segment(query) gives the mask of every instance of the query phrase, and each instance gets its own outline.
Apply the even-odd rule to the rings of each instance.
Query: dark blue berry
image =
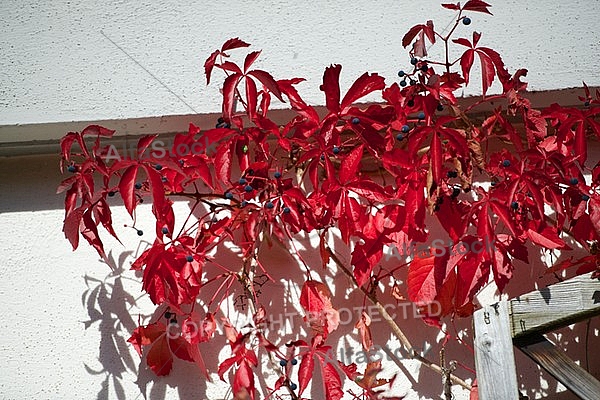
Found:
[[[249,176],[252,176],[254,174],[254,170],[253,169],[249,169],[246,174]]]
[[[281,178],[282,174],[281,176],[281,172],[277,171],[274,173],[274,177],[277,179]]]
[[[452,170],[447,172],[447,176],[450,178],[456,178],[458,175],[457,171]]]
[[[332,151],[333,151],[334,154],[339,154],[340,150],[340,148],[336,146],[335,146]]]
[[[583,201],[588,201],[590,198],[590,196],[586,194],[583,194],[581,198],[582,198]]]
[[[462,23],[465,25],[470,25],[471,21],[472,20],[468,17],[464,17],[466,18],[463,18]]]
[[[138,236],[142,236],[143,235],[143,231],[141,230],[137,230],[137,234]]]
[[[444,108],[442,104],[438,104],[437,107],[437,111],[441,111],[440,112],[444,110]]]
[[[418,63],[418,59],[414,57],[412,58],[411,58],[410,62],[412,65],[416,65]]]
[[[351,123],[355,125],[360,123],[360,119],[358,117],[354,117],[353,119],[352,117]]]
[[[414,105],[414,100],[411,99],[407,101],[407,106],[409,107],[413,107]]]
[[[282,360],[279,361],[280,366],[285,367],[287,365],[287,361],[282,359]]]
[[[408,84],[407,83],[406,80],[402,80],[400,83],[401,86],[404,87]]]
[[[156,164],[155,167],[156,170],[161,170],[163,168],[161,164]]]
[[[516,209],[514,210],[518,209],[519,205],[518,202],[514,201],[511,204],[511,208]]]
[[[426,64],[422,64],[424,65],[421,65],[420,69],[422,72],[426,72],[428,70],[428,66]]]
[[[177,320],[176,318],[172,318],[171,320],[170,318],[170,324],[177,324]]]
[[[239,184],[241,185],[245,185],[247,182],[248,181],[244,178],[242,178],[239,180]]]
[[[402,133],[398,133],[396,136],[396,140],[401,141],[404,139],[404,135]]]
[[[170,319],[173,314],[167,311],[168,312],[165,312],[164,316],[166,319]]]
[[[492,181],[491,184],[491,186],[496,186],[497,182],[496,181]]]
[[[192,255],[187,255],[186,257],[186,261],[188,262],[192,262],[194,259]]]
[[[291,210],[289,207],[284,207],[283,212],[283,213],[288,214],[292,211]]]
[[[234,196],[233,193],[229,192],[228,191],[225,195],[226,198],[231,200],[231,198],[232,200]]]
[[[225,122],[224,118],[220,117],[219,117],[217,121],[218,124],[224,123]]]
[[[577,185],[579,181],[578,180],[578,179],[574,177],[570,179],[570,184],[573,185]]]
[[[455,198],[459,196],[461,191],[460,190],[459,188],[454,188],[452,193],[452,197]]]
[[[296,365],[298,363],[297,358],[296,360],[295,358],[291,360],[292,365]]]
[[[399,78],[400,77],[404,77],[405,76],[405,72],[402,70],[401,69],[398,73]]]
[[[241,207],[244,207],[249,203],[245,200],[243,200],[241,203]]]
[[[141,189],[142,185],[142,184],[138,182],[139,183],[135,183],[135,189]]]
[[[320,160],[323,161],[325,160],[325,155],[322,154],[320,157]]]
[[[272,209],[274,208],[274,204],[273,203],[269,201],[269,202],[266,203],[266,208],[268,209]]]
[[[510,167],[511,163],[510,160],[505,159],[504,161],[503,159],[502,165],[505,167]]]
[[[584,104],[585,107],[588,107],[590,105],[590,101],[585,101]]]
[[[67,171],[73,173],[77,171],[77,167],[76,167],[72,165],[70,165],[67,170],[69,170]]]
[[[421,120],[425,118],[425,113],[421,111],[421,112],[418,113],[417,118]]]
[[[169,231],[167,227],[163,227],[162,229],[162,233],[166,235],[167,233],[168,235]]]
[[[411,79],[410,82],[410,84],[411,86],[416,84],[417,82],[416,81]]]
[[[109,191],[108,194],[109,197],[114,197],[116,193],[115,191]]]
[[[294,383],[292,383],[291,382],[290,387],[292,390],[296,390],[297,389],[297,385]]]
[[[409,126],[405,124],[405,125],[402,126],[401,131],[404,133],[408,133],[410,129],[410,127]]]
[[[254,188],[250,185],[246,185],[244,188],[245,191],[247,192],[251,192],[253,189]]]

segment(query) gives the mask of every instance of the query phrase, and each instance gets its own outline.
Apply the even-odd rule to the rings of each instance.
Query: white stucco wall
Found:
[[[308,80],[299,89],[313,104],[323,104],[323,95],[318,89],[324,67],[332,63],[343,64],[342,81],[345,88],[364,71],[378,72],[393,82],[399,69],[408,67],[408,58],[401,46],[401,38],[412,25],[432,19],[440,29],[452,21],[453,12],[443,9],[438,0],[332,1],[303,2],[288,0],[249,1],[227,0],[189,2],[167,1],[57,1],[3,0],[0,5],[0,125],[22,123],[143,117],[194,112],[107,39],[102,32],[199,113],[219,111],[218,78],[207,90],[201,67],[207,56],[227,39],[238,36],[264,51],[259,65],[279,78],[303,77]],[[472,30],[483,31],[482,43],[499,50],[511,71],[528,67],[530,88],[536,90],[580,86],[583,79],[590,85],[600,85],[600,26],[596,23],[600,12],[600,1],[560,0],[536,1],[503,0],[491,1],[493,16],[477,13],[468,13],[473,22],[469,27],[459,26],[459,32],[470,39]]]
[[[112,275],[108,266],[99,262],[96,252],[84,244],[74,253],[61,232],[63,215],[62,196],[55,195],[56,184],[61,178],[57,170],[58,157],[54,156],[0,158],[0,229],[4,241],[0,251],[0,331],[0,364],[4,367],[0,379],[0,399],[142,399],[136,381],[141,368],[139,381],[147,383],[146,393],[151,400],[176,399],[231,400],[227,385],[212,374],[214,383],[205,383],[193,365],[176,360],[172,376],[157,379],[149,372],[126,340],[137,325],[137,315],[148,316],[154,309],[142,291],[139,277],[127,270],[132,259],[125,251],[136,251],[140,238],[133,229],[122,229],[123,224],[132,224],[123,207],[114,209],[114,224],[125,246],[106,240],[107,248],[111,250],[117,266],[123,269]],[[384,363],[386,377],[398,373],[394,395],[407,395],[406,400],[439,399],[442,393],[440,377],[414,361],[404,361],[404,369],[400,369],[391,362]],[[573,359],[588,367],[593,374],[600,375],[600,363],[593,350],[600,346],[600,317],[564,330],[558,336],[550,335]],[[516,353],[519,386],[531,399],[549,396],[553,399],[572,400],[576,398],[525,357]],[[289,273],[297,269],[283,249],[275,246],[264,261],[273,276],[282,283],[271,285],[262,298],[273,314],[279,309],[288,313],[298,307],[297,302],[280,296]],[[442,337],[437,330],[426,326],[409,311],[404,315],[399,305],[395,310],[398,322],[416,348],[428,349],[427,357],[437,361]],[[541,262],[532,254],[532,266],[519,266],[508,290],[513,295],[533,290],[535,281],[541,284],[555,282],[552,276],[537,279],[543,270]],[[453,342],[447,348],[446,359],[461,362],[457,375],[467,378],[473,375],[465,368],[473,368],[473,355],[467,347]],[[201,347],[207,363],[214,367],[230,354],[223,337],[219,336],[212,345]],[[396,340],[389,341],[390,331],[384,322],[373,322],[374,341],[395,350],[400,347]],[[152,240],[152,219],[143,217],[150,212],[148,205],[140,207],[137,227],[147,232],[142,239]],[[351,324],[340,327],[333,337],[340,333],[351,333],[338,343],[338,350],[350,346],[359,349]],[[363,297],[354,292],[347,303],[335,300],[337,308],[360,306]],[[312,266],[320,263],[318,253],[308,251],[303,256]],[[468,393],[454,385],[453,392],[457,400],[468,400]],[[305,395],[314,400],[324,399],[319,389],[307,390]],[[456,320],[456,330],[470,326],[470,319]],[[345,290],[343,277],[331,286],[340,293]],[[288,342],[292,336],[270,337],[277,342]],[[302,324],[301,316],[288,318],[298,327]],[[391,267],[396,259],[392,258],[385,265]],[[597,148],[592,155],[597,158],[600,154]],[[469,344],[472,337],[462,337]]]
[[[452,19],[452,13],[441,9],[437,1],[331,2],[266,1],[260,2],[215,1],[180,4],[176,2],[45,2],[3,0],[0,5],[0,125],[127,118],[193,113],[190,109],[104,37],[101,30],[199,113],[217,112],[220,108],[217,81],[206,89],[201,65],[208,54],[228,38],[238,36],[264,50],[260,65],[279,78],[303,76],[309,80],[299,88],[314,105],[324,103],[318,88],[325,65],[342,63],[342,85],[346,87],[364,71],[376,71],[393,80],[398,69],[407,67],[408,59],[399,42],[403,34],[413,24],[431,18],[442,28]],[[0,231],[4,240],[0,248],[0,366],[0,399],[142,399],[136,381],[139,358],[124,342],[137,322],[135,315],[153,310],[140,292],[139,278],[127,271],[122,278],[109,275],[109,270],[85,244],[74,254],[62,234],[62,197],[54,194],[59,177],[56,156],[0,158]],[[532,89],[554,89],[580,85],[582,79],[591,85],[600,85],[600,29],[596,21],[600,11],[600,1],[527,1],[492,1],[494,17],[472,13],[473,23],[460,31],[484,30],[483,41],[501,52],[511,71],[522,66],[531,70],[528,79]],[[204,384],[193,367],[179,361],[176,375],[147,385],[150,399],[228,399],[224,383]],[[525,358],[517,354],[519,383],[533,399],[548,395],[561,400],[575,398]],[[399,394],[407,394],[407,399],[438,399],[441,393],[440,378],[410,361],[401,375]],[[579,325],[573,330],[565,329],[558,340],[572,358],[590,366],[591,372],[600,373],[600,362],[585,347],[587,325]],[[437,333],[410,318],[403,325],[412,341],[421,345],[438,342]],[[112,243],[114,257],[134,247],[139,239],[134,231],[122,237],[128,248]],[[594,349],[600,346],[598,318],[591,320],[587,348]],[[472,354],[457,346],[446,356],[472,367]],[[537,272],[524,271],[522,284],[512,288],[516,294],[530,289]],[[131,222],[122,208],[113,217],[121,224]],[[206,348],[208,360],[224,359],[214,348]],[[129,296],[136,300],[126,312],[118,306]],[[468,399],[466,393],[455,389],[456,399]],[[125,287],[112,293],[112,286],[119,280]],[[85,329],[91,315],[99,318]],[[273,260],[286,258],[278,252]],[[316,391],[311,398],[322,399]],[[459,375],[470,375],[463,369]]]

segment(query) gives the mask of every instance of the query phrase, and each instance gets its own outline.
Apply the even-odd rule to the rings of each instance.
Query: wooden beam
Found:
[[[564,352],[558,349],[542,335],[537,334],[526,338],[521,341],[518,340],[514,342],[522,351],[534,361],[541,366],[571,391],[584,400],[597,400],[600,395],[600,382],[585,370],[564,354]]]
[[[474,341],[475,349],[475,362],[478,381],[478,392],[480,400],[514,400],[519,398],[516,372],[507,301],[501,301],[500,303],[477,310],[474,315],[475,335]]]
[[[515,298],[510,301],[510,313],[512,329],[512,337],[516,338],[536,333],[543,333],[584,320],[596,315],[600,315],[600,280],[591,278],[591,273],[589,273]]]

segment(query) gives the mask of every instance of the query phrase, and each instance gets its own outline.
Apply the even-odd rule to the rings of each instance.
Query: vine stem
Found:
[[[388,324],[394,334],[408,353],[411,358],[420,362],[425,366],[435,372],[443,376],[447,374],[442,367],[417,353],[414,349],[410,341],[402,330],[390,315],[385,308],[374,295],[358,284],[352,273],[346,268],[342,262],[332,250],[329,246],[326,246],[327,251],[331,258],[347,277],[353,281],[354,283],[377,308],[383,318]],[[460,386],[467,390],[471,390],[472,386],[462,379],[450,373],[449,378],[451,382]]]

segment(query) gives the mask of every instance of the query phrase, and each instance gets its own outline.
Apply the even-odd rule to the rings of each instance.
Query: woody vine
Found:
[[[142,287],[158,310],[154,317],[134,330],[129,341],[156,375],[171,374],[174,357],[195,363],[208,379],[211,370],[230,383],[235,399],[257,399],[256,374],[263,356],[275,360],[277,379],[260,389],[264,397],[301,399],[317,370],[321,373],[326,399],[400,399],[390,388],[394,378],[384,378],[380,360],[361,367],[332,358],[336,344],[329,334],[343,328],[343,335],[356,335],[366,352],[374,347],[368,314],[364,312],[355,322],[356,330],[340,325],[338,310],[348,299],[333,295],[322,275],[332,268],[344,274],[365,299],[364,306],[373,304],[409,355],[447,378],[449,383],[472,389],[466,379],[420,355],[380,299],[406,296],[424,315],[424,321],[440,330],[454,318],[471,316],[475,308],[474,297],[491,279],[500,291],[529,263],[531,248],[538,252],[571,251],[573,244],[589,254],[552,266],[552,272],[569,268],[580,274],[598,270],[600,222],[600,163],[588,159],[588,142],[600,134],[600,93],[583,88],[580,108],[553,105],[543,110],[534,109],[527,97],[524,68],[509,73],[497,51],[485,46],[481,33],[464,36],[474,13],[490,13],[487,2],[472,0],[463,3],[441,5],[457,14],[455,22],[447,34],[438,33],[432,21],[413,26],[402,39],[411,66],[389,84],[375,72],[360,75],[342,97],[339,81],[341,65],[325,67],[322,85],[327,113],[322,116],[299,95],[300,78],[276,79],[268,71],[252,68],[261,51],[247,52],[241,64],[231,58],[250,46],[239,38],[227,40],[203,65],[208,84],[216,71],[224,72],[222,114],[215,128],[202,132],[194,125],[174,138],[171,151],[156,152],[157,135],[140,137],[134,158],[108,157],[113,130],[95,125],[65,135],[61,141],[61,169],[71,173],[58,187],[65,195],[64,234],[75,250],[81,237],[106,259],[100,229],[118,239],[111,213],[119,198],[129,215],[138,218],[137,205],[151,198],[155,229],[151,246],[131,265],[143,275]],[[306,315],[306,325],[294,328],[295,341],[279,343],[277,332],[268,330],[269,309],[261,300],[255,277],[270,279],[273,266],[265,262],[261,251],[277,240],[288,249],[303,280],[294,283],[301,289],[299,302]],[[423,256],[408,258],[391,270],[380,267],[385,248],[429,241],[431,220],[440,224],[451,243]],[[236,327],[222,303],[241,295],[248,300],[254,322],[250,326]],[[468,107],[461,106],[454,95],[473,81],[472,66],[478,60],[483,98]],[[308,265],[296,245],[307,236],[318,237],[321,265]],[[206,365],[201,352],[206,343],[216,346],[230,345],[231,355],[217,365]],[[278,125],[269,117],[271,101],[285,102],[295,113],[289,121]],[[239,249],[237,265],[222,265],[215,254],[233,246]],[[477,240],[495,244],[476,252],[455,251],[458,243],[473,245]],[[498,105],[482,120],[474,117],[479,107],[491,101]],[[173,203],[182,199],[191,203],[186,215],[175,214]],[[429,58],[428,46],[444,46],[443,59]],[[367,95],[381,95],[380,101],[364,107],[356,104]],[[213,147],[212,152],[178,152],[176,148]],[[333,248],[332,237],[338,237],[345,249]],[[433,303],[441,305],[440,313],[427,313]],[[407,270],[407,281],[399,284],[398,273]],[[345,380],[353,381],[359,389],[345,389]],[[498,93],[487,95],[494,81]],[[216,331],[218,322],[223,325],[223,336]],[[451,50],[460,52],[456,59],[450,59]]]

